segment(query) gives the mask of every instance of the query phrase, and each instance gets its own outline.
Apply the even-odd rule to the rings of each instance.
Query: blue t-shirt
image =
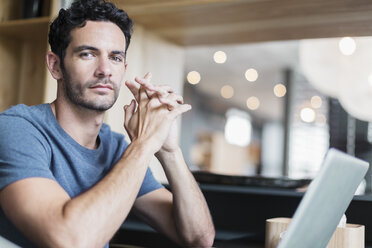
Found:
[[[93,186],[108,173],[112,167],[120,158],[128,145],[122,135],[111,131],[109,125],[103,124],[99,133],[99,147],[95,149],[88,149],[80,145],[62,129],[55,117],[49,103],[35,106],[17,105],[0,114],[0,190],[12,183],[19,180],[32,177],[39,177],[48,178],[57,181],[68,194],[72,198],[84,192]],[[14,227],[6,217],[0,207],[0,235],[23,247],[32,247],[31,243]],[[150,169],[148,169],[137,197],[162,187],[153,177]]]

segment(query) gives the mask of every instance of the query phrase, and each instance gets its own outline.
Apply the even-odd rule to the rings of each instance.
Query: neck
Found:
[[[59,101],[58,97],[51,105],[52,110],[58,122],[63,129],[77,142],[81,145],[89,149],[94,149],[98,147],[97,138],[104,119],[104,112],[101,113],[96,111],[86,109],[63,101]]]

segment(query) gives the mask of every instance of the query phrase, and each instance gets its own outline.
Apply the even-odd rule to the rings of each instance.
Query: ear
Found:
[[[46,54],[46,61],[48,69],[54,79],[58,80],[62,79],[63,75],[62,74],[61,65],[59,56],[54,53],[50,51]]]

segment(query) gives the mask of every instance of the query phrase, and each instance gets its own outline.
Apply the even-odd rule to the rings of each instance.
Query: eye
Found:
[[[112,56],[111,59],[116,62],[122,62],[123,60],[124,59],[120,56]]]
[[[89,58],[93,57],[93,54],[90,52],[81,52],[79,55],[79,57],[84,58]]]

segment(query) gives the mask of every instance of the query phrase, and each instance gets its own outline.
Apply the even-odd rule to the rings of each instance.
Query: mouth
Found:
[[[113,90],[113,87],[111,85],[105,84],[99,84],[95,85],[89,88],[91,88],[91,89],[106,90]]]

